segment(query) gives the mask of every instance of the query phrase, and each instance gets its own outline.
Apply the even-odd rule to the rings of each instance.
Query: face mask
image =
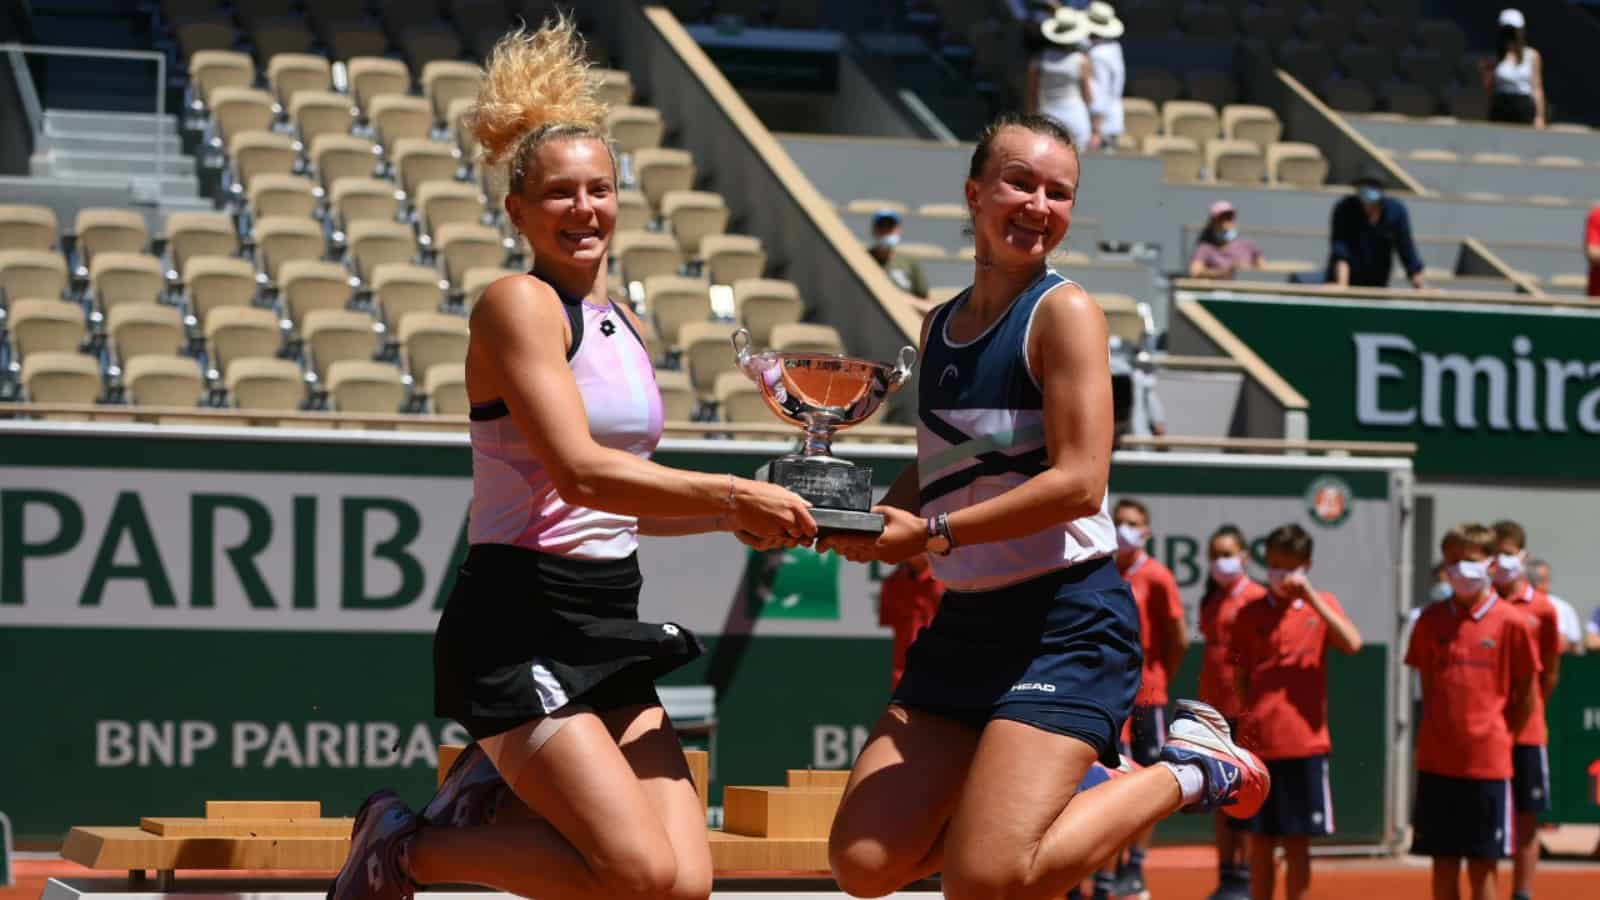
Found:
[[[1211,575],[1219,584],[1230,585],[1237,581],[1244,573],[1243,560],[1239,557],[1230,556],[1218,558],[1211,563]]]
[[[1361,202],[1372,205],[1378,204],[1382,198],[1382,192],[1379,188],[1368,185],[1365,185],[1358,188],[1357,194]]]
[[[1438,582],[1434,584],[1429,593],[1430,600],[1435,601],[1441,601],[1450,599],[1453,595],[1453,591],[1451,585],[1447,582]]]
[[[1454,596],[1465,598],[1477,597],[1489,586],[1489,560],[1467,561],[1463,560],[1452,564],[1447,569],[1447,576]]]
[[[1145,535],[1143,529],[1127,524],[1118,524],[1117,529],[1118,548],[1123,551],[1142,549],[1145,542]]]
[[[1520,579],[1524,572],[1523,562],[1520,554],[1499,554],[1495,561],[1495,584],[1500,585],[1508,585]]]
[[[894,249],[900,242],[901,237],[900,233],[896,232],[878,237],[876,240],[876,246],[883,249]]]
[[[1287,580],[1291,577],[1297,575],[1302,575],[1307,571],[1306,567],[1302,566],[1292,569],[1268,568],[1268,576],[1269,586],[1274,593],[1282,594]]]
[[[1221,240],[1226,243],[1235,240],[1238,236],[1238,229],[1230,227],[1221,231],[1220,236]]]

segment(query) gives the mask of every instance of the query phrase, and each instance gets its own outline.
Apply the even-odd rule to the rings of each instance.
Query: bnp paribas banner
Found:
[[[0,729],[0,806],[25,840],[52,840],[73,824],[130,824],[147,815],[197,815],[206,799],[319,799],[330,814],[348,814],[371,789],[392,784],[419,804],[428,796],[440,742],[464,742],[460,727],[432,716],[430,637],[465,546],[471,460],[462,435],[397,436],[102,426],[0,424]],[[644,617],[679,622],[704,635],[709,653],[669,681],[715,688],[718,724],[713,751],[714,789],[726,784],[781,784],[784,768],[849,766],[887,699],[891,643],[876,614],[879,570],[804,550],[756,555],[724,535],[643,540]],[[1117,457],[1112,488],[1147,502],[1156,522],[1150,550],[1173,568],[1192,605],[1205,572],[1205,538],[1219,522],[1236,522],[1256,543],[1277,524],[1297,520],[1315,534],[1318,585],[1337,592],[1368,636],[1371,648],[1343,665],[1333,715],[1355,762],[1341,778],[1361,799],[1339,813],[1347,839],[1372,842],[1384,832],[1385,716],[1372,715],[1387,694],[1388,639],[1401,598],[1399,505],[1409,479],[1404,463],[1143,454]],[[657,456],[669,465],[746,474],[787,447],[725,441],[668,441]],[[905,448],[864,446],[854,451],[883,488],[910,459]],[[1179,837],[1208,825],[1184,820],[1162,833]],[[1192,666],[1178,681],[1192,692]]]
[[[1412,441],[1420,446],[1414,462],[1418,476],[1479,476],[1596,479],[1600,447],[1600,310],[1497,306],[1402,300],[1318,299],[1184,294],[1221,321],[1310,401],[1310,437],[1322,439]]]

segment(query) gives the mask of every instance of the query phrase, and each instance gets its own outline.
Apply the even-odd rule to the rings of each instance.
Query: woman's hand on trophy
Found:
[[[747,533],[754,537],[777,539],[787,542],[787,546],[809,545],[816,536],[817,528],[809,509],[810,504],[798,495],[778,485],[746,479],[735,479],[730,496],[733,508],[730,517],[734,531]]]
[[[764,537],[736,529],[733,533],[739,542],[759,552],[766,552],[803,546],[807,546],[812,542],[808,539],[794,539],[778,536]]]
[[[885,522],[884,531],[875,536],[868,535],[832,534],[818,541],[817,551],[832,550],[851,561],[861,563],[877,561],[896,565],[924,552],[927,544],[927,528],[925,520],[913,513],[896,507],[876,506],[870,511],[884,515]]]

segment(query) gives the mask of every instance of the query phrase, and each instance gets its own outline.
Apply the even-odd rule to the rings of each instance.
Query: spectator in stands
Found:
[[[1529,579],[1535,589],[1543,593],[1557,609],[1559,629],[1564,643],[1564,652],[1579,655],[1584,654],[1583,624],[1575,608],[1561,597],[1550,593],[1551,568],[1549,563],[1542,559],[1532,559],[1527,565]]]
[[[1030,112],[1045,115],[1061,123],[1069,133],[1075,148],[1098,146],[1100,139],[1095,121],[1089,113],[1093,103],[1093,75],[1088,48],[1090,30],[1087,15],[1077,10],[1062,6],[1041,27],[1041,33],[1048,45],[1034,57],[1029,67],[1026,97]]]
[[[899,213],[891,209],[882,209],[875,214],[872,223],[872,242],[869,251],[884,269],[894,283],[903,290],[920,298],[927,298],[929,289],[920,264],[915,258],[898,253],[897,249],[902,237],[902,222]]]
[[[1259,247],[1251,240],[1239,237],[1236,208],[1228,200],[1218,200],[1211,205],[1207,224],[1198,238],[1189,267],[1189,277],[1231,280],[1239,268],[1261,269],[1264,259]]]
[[[1587,295],[1593,297],[1600,297],[1600,204],[1596,204],[1589,212],[1586,223],[1584,249],[1589,268]]]
[[[1542,77],[1542,59],[1538,51],[1527,44],[1525,32],[1526,19],[1518,9],[1508,8],[1500,12],[1496,55],[1494,59],[1485,59],[1481,66],[1485,89],[1491,93],[1488,115],[1490,121],[1529,125],[1542,129],[1546,124],[1546,108]]]
[[[1398,255],[1411,284],[1418,289],[1424,288],[1423,263],[1418,254],[1411,229],[1408,210],[1401,201],[1385,195],[1381,175],[1370,168],[1355,181],[1356,193],[1340,200],[1334,207],[1332,216],[1330,258],[1327,276],[1329,282],[1341,286],[1385,287],[1389,285],[1393,256]]]
[[[1117,149],[1124,131],[1123,96],[1126,80],[1126,65],[1120,39],[1125,31],[1125,24],[1117,17],[1111,4],[1097,0],[1089,5],[1086,16],[1091,38],[1089,50],[1091,69],[1091,119],[1092,135],[1099,135],[1097,141],[1091,136],[1090,150]]]

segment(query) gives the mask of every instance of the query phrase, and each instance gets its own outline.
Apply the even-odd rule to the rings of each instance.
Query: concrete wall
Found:
[[[831,105],[831,117],[828,130],[832,133],[892,138],[920,139],[930,137],[907,113],[897,98],[885,94],[849,52],[839,54],[838,92]]]
[[[1525,197],[1539,195],[1558,198],[1571,197],[1587,201],[1593,194],[1600,194],[1600,166],[1587,166],[1580,168],[1534,165],[1531,160],[1525,164],[1517,164],[1433,161],[1406,159],[1402,164],[1429,188],[1442,193],[1492,192],[1508,197]]]
[[[1521,126],[1485,123],[1438,124],[1415,120],[1402,122],[1390,121],[1352,114],[1348,119],[1357,130],[1378,146],[1402,153],[1418,149],[1443,149],[1466,155],[1481,152],[1500,152],[1513,153],[1530,160],[1542,155],[1566,155],[1593,162],[1600,162],[1600,132],[1581,133],[1545,130],[1541,131]]]
[[[1235,437],[1277,438],[1304,437],[1288,434],[1286,408],[1258,379],[1250,377],[1248,371],[1240,377],[1239,386],[1226,427],[1220,431],[1190,432],[1182,431],[1175,425],[1168,430],[1173,434],[1207,433]],[[1168,351],[1175,354],[1210,357],[1227,355],[1224,350],[1185,316],[1174,314],[1168,328]],[[1166,392],[1168,379],[1164,374],[1158,388],[1171,416],[1174,407]],[[1202,414],[1203,419],[1214,423],[1221,420],[1214,405]],[[1214,404],[1224,395],[1213,386],[1213,390],[1203,395]],[[1192,381],[1192,377],[1172,381]],[[1184,396],[1180,393],[1172,399],[1177,400]]]

